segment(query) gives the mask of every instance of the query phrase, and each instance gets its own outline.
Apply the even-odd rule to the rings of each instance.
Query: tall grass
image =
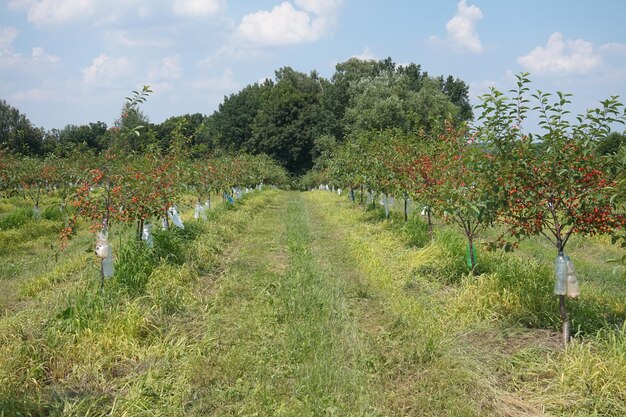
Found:
[[[483,415],[537,415],[548,414],[585,416],[589,415],[620,416],[625,414],[626,366],[624,321],[626,317],[624,295],[625,285],[614,280],[621,273],[604,264],[603,255],[614,251],[608,243],[592,238],[586,243],[579,239],[573,240],[569,250],[579,271],[581,297],[566,301],[577,337],[566,349],[560,343],[557,331],[560,326],[557,298],[553,294],[553,252],[539,240],[526,241],[518,252],[510,253],[479,251],[476,275],[469,275],[463,261],[465,251],[463,237],[453,229],[438,226],[434,242],[423,247],[413,241],[423,239],[423,231],[401,223],[398,216],[382,221],[355,208],[346,211],[336,202],[332,204],[324,193],[315,197],[316,204],[331,206],[340,215],[334,227],[360,228],[363,233],[350,235],[357,255],[370,268],[376,265],[372,259],[394,251],[386,240],[386,231],[403,234],[409,253],[416,249],[404,262],[413,269],[411,274],[397,272],[393,275],[416,299],[424,298],[440,306],[427,315],[420,315],[425,323],[436,321],[448,333],[442,336],[439,330],[421,326],[421,339],[427,334],[438,335],[434,356],[427,368],[436,370],[417,389],[428,400],[423,406],[442,415],[471,415],[482,409]],[[379,247],[379,255],[359,248],[369,240],[362,235],[370,235]],[[457,404],[451,396],[465,398],[464,406]],[[407,318],[409,328],[420,329]],[[363,227],[363,221],[375,222]],[[459,383],[467,390],[458,391]],[[429,415],[421,410],[418,415]]]
[[[186,225],[185,232],[175,232],[155,238],[155,249],[147,248],[143,243],[131,241],[116,247],[116,273],[100,291],[97,265],[90,263],[72,262],[24,285],[22,293],[24,297],[36,296],[38,300],[27,309],[0,318],[0,410],[6,415],[161,415],[165,416],[180,415],[192,402],[190,381],[197,370],[194,366],[202,352],[201,341],[203,335],[197,331],[207,313],[205,304],[197,291],[201,274],[209,271],[199,267],[193,254],[198,253],[199,241],[210,240],[221,251],[268,198],[264,193],[246,197],[250,201],[231,210],[218,208],[209,221]],[[68,286],[58,284],[66,282],[65,272],[77,281]]]

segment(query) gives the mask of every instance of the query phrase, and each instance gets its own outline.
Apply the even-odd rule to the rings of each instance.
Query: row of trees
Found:
[[[556,253],[563,256],[571,235],[611,234],[617,236],[624,233],[626,218],[623,201],[626,194],[623,179],[626,175],[622,149],[606,155],[607,139],[614,141],[611,128],[625,121],[623,105],[615,97],[601,102],[601,106],[575,118],[568,117],[569,95],[559,93],[554,96],[543,92],[530,93],[527,74],[521,74],[510,99],[496,89],[481,97],[479,124],[473,127],[459,126],[449,122],[429,133],[414,135],[398,129],[363,133],[355,136],[321,160],[319,167],[328,182],[336,187],[347,188],[362,187],[379,193],[409,197],[426,205],[428,212],[460,227],[467,238],[472,269],[475,265],[473,246],[479,231],[497,222],[505,226],[510,239],[503,239],[502,244],[535,235],[542,236],[553,244]],[[540,133],[527,133],[522,126],[531,112],[538,116]],[[564,324],[568,323],[563,294],[560,299]]]
[[[186,138],[184,142],[192,153],[197,156],[204,155],[214,149],[208,138],[204,124],[206,117],[201,114],[174,116],[159,124],[152,124],[144,113],[140,111],[128,113],[128,103],[124,104],[121,114],[127,116],[118,118],[110,127],[101,121],[80,125],[68,125],[62,129],[47,130],[35,127],[19,110],[0,99],[0,149],[20,155],[39,157],[54,155],[58,157],[67,157],[78,152],[88,152],[98,154],[111,150],[119,154],[127,154],[145,152],[156,147],[165,152],[177,146],[174,137],[181,134]],[[135,137],[130,141],[117,134],[121,129],[142,125],[142,135]]]
[[[365,61],[354,58],[336,65],[336,71],[330,79],[324,79],[313,70],[309,75],[287,67],[276,71],[275,81],[267,80],[261,84],[253,84],[226,98],[219,108],[207,121],[208,134],[214,144],[225,149],[267,153],[282,163],[289,171],[301,174],[310,169],[315,159],[331,144],[341,142],[347,137],[370,131],[395,127],[406,132],[429,132],[439,123],[446,118],[457,123],[471,119],[472,112],[468,97],[468,86],[462,81],[452,77],[431,77],[416,64],[398,66],[390,59]]]
[[[66,213],[67,223],[61,235],[64,245],[71,236],[79,218],[91,221],[93,231],[98,232],[96,253],[101,259],[101,279],[113,275],[113,259],[107,237],[112,223],[136,225],[137,240],[145,238],[145,222],[161,220],[168,229],[170,217],[177,224],[182,225],[176,211],[176,205],[183,196],[194,195],[197,214],[210,206],[210,194],[220,193],[229,200],[241,193],[241,188],[253,188],[264,184],[285,185],[288,180],[287,171],[266,155],[245,155],[193,158],[187,145],[190,140],[177,125],[172,134],[175,145],[165,153],[154,143],[139,153],[132,149],[120,154],[114,152],[121,147],[109,149],[100,155],[77,149],[69,149],[70,156],[62,158],[53,155],[43,158],[16,155],[0,150],[0,197],[20,196],[32,201],[35,217],[39,216],[41,200],[58,197],[59,209]],[[140,106],[152,91],[146,86],[126,99],[118,127],[111,131],[116,144],[130,148],[145,134],[145,126],[141,124]]]
[[[224,99],[218,110],[208,117],[198,113],[172,117],[159,124],[152,124],[142,111],[128,112],[130,103],[125,103],[120,116],[110,127],[100,121],[79,126],[69,125],[62,129],[46,131],[32,126],[26,117],[3,101],[0,101],[0,147],[23,155],[40,156],[51,154],[64,157],[75,151],[91,150],[98,154],[110,149],[119,154],[136,154],[157,148],[164,152],[183,147],[196,156],[226,152],[265,153],[277,160],[291,172],[300,174],[311,168],[314,161],[329,143],[342,142],[345,137],[368,131],[395,127],[407,132],[429,132],[445,118],[458,123],[472,119],[472,112],[468,97],[468,87],[464,82],[451,76],[431,77],[416,64],[397,65],[390,59],[365,61],[354,58],[336,65],[336,73],[329,79],[323,78],[315,71],[306,74],[287,67],[276,70],[275,79],[249,85]],[[141,135],[130,138],[119,136],[116,131],[135,126],[142,126]]]
[[[49,157],[45,158],[23,157],[0,152],[0,198],[20,197],[32,204],[35,213],[39,212],[42,201],[57,200],[60,209],[72,214],[74,208],[91,206],[91,199],[103,199],[102,193],[93,193],[94,188],[104,187],[115,194],[119,201],[112,205],[112,211],[124,206],[118,217],[126,221],[128,216],[135,218],[154,216],[166,210],[182,195],[193,195],[203,203],[213,194],[232,193],[232,188],[253,188],[260,184],[287,185],[289,180],[286,171],[266,155],[246,155],[224,156],[201,159],[192,159],[176,154],[162,154],[156,151],[142,156],[118,156],[111,153],[99,156],[76,152],[71,158]],[[88,205],[77,204],[79,200]],[[136,215],[130,215],[134,210]]]
[[[115,155],[109,152],[101,156],[76,154],[71,158],[43,158],[21,157],[0,152],[0,197],[20,197],[32,204],[35,218],[39,217],[41,204],[58,204],[58,209],[65,214],[66,224],[61,233],[61,247],[68,242],[81,218],[91,224],[90,229],[99,236],[96,252],[102,259],[102,278],[112,275],[112,254],[107,240],[112,225],[135,227],[137,240],[142,240],[148,223],[163,222],[167,229],[177,206],[192,199],[196,202],[196,209],[202,213],[211,207],[211,195],[221,194],[225,199],[233,199],[245,189],[253,189],[264,184],[285,185],[289,182],[287,172],[272,159],[264,155],[241,155],[194,159],[176,153],[162,154],[156,151],[133,157]]]

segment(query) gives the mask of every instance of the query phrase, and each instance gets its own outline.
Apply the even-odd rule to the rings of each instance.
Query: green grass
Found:
[[[0,278],[0,315],[16,311],[21,305],[26,307],[30,305],[29,299],[38,292],[50,288],[54,285],[71,281],[78,271],[84,269],[87,256],[85,252],[92,244],[92,236],[84,230],[76,235],[64,251],[59,250],[60,243],[59,234],[65,223],[64,215],[53,201],[46,200],[39,219],[35,218],[31,207],[24,199],[13,198],[4,200],[0,206]]]
[[[602,263],[602,256],[614,256],[614,248],[601,238],[573,240],[570,252],[581,277],[581,298],[568,301],[577,335],[565,349],[559,342],[557,302],[552,293],[551,252],[540,240],[525,242],[515,254],[479,251],[479,274],[469,275],[464,261],[465,241],[456,230],[438,225],[433,243],[418,215],[405,224],[397,209],[387,221],[379,208],[367,211],[331,193],[268,191],[250,195],[232,205],[213,208],[206,223],[192,220],[192,207],[182,207],[185,231],[155,232],[154,250],[130,239],[131,231],[117,231],[112,241],[116,258],[116,275],[100,291],[97,262],[92,254],[93,236],[78,234],[70,250],[57,261],[44,257],[44,241],[52,236],[51,230],[28,242],[21,238],[36,224],[33,218],[0,233],[23,246],[4,256],[18,277],[0,280],[0,289],[9,289],[19,302],[9,301],[10,313],[0,317],[0,409],[7,415],[82,416],[86,415],[171,416],[283,415],[288,416],[519,416],[540,415],[573,416],[621,416],[626,414],[626,354],[624,286],[620,273]],[[10,215],[10,201],[0,206],[1,216]]]
[[[246,203],[239,203],[232,209],[217,207],[208,222],[188,223],[185,232],[172,231],[170,238],[178,241],[164,245],[186,254],[184,259],[174,257],[157,244],[153,252],[131,242],[117,247],[117,273],[100,292],[97,265],[90,262],[86,265],[77,260],[66,263],[23,285],[23,297],[35,297],[37,301],[0,319],[0,409],[7,415],[165,415],[184,415],[183,410],[192,403],[190,379],[198,371],[192,365],[202,353],[201,335],[193,325],[200,329],[207,306],[201,294],[201,271],[205,271],[207,258],[203,241],[211,241],[222,250],[227,242],[231,241],[269,197],[255,194],[246,198]],[[181,233],[188,237],[183,243]],[[169,241],[164,236],[159,242]],[[142,260],[135,263],[133,257]]]
[[[482,381],[493,381],[493,386],[487,385],[487,392],[497,393],[493,400],[495,407],[489,414],[520,415],[547,413],[557,415],[622,415],[626,413],[626,380],[622,377],[626,371],[626,356],[622,348],[626,339],[624,332],[626,283],[622,277],[624,271],[604,262],[607,257],[614,257],[618,249],[603,238],[575,238],[570,243],[568,252],[576,264],[581,285],[581,297],[567,302],[577,338],[563,351],[557,331],[560,327],[556,297],[552,293],[552,275],[553,249],[541,239],[531,239],[524,242],[516,252],[508,254],[479,251],[479,276],[469,276],[462,266],[464,242],[459,232],[437,224],[435,243],[417,251],[424,256],[414,268],[415,277],[407,281],[406,287],[416,293],[428,292],[431,299],[440,299],[445,303],[441,314],[446,327],[461,339],[458,356],[464,362],[472,364],[471,358],[477,358],[484,364]],[[412,230],[401,221],[397,212],[391,219],[376,223],[402,237],[408,246],[412,248]],[[369,221],[373,218],[355,207],[355,214]],[[433,291],[433,283],[443,284],[440,289]],[[489,231],[486,238],[497,235]]]
[[[279,203],[275,203],[257,220],[232,256],[231,266],[217,281],[218,287],[211,303],[210,344],[201,366],[208,371],[200,379],[199,401],[194,411],[201,415],[365,415],[374,413],[374,402],[369,399],[372,393],[366,390],[368,380],[366,363],[354,342],[356,334],[345,297],[345,283],[339,275],[321,269],[318,256],[313,245],[316,238],[310,229],[301,194],[290,193]]]

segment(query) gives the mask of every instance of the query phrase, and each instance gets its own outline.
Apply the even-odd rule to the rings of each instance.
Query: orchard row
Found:
[[[268,157],[243,155],[194,160],[174,155],[149,154],[123,157],[110,154],[95,156],[79,154],[70,159],[51,158],[41,159],[0,154],[0,197],[20,196],[31,202],[36,216],[43,198],[58,198],[59,208],[67,212],[68,223],[63,233],[64,240],[69,237],[78,218],[83,218],[93,222],[94,230],[108,230],[111,223],[128,224],[137,223],[139,231],[143,222],[150,219],[168,218],[167,213],[183,195],[193,195],[200,204],[210,204],[210,195],[218,193],[230,197],[239,188],[255,188],[260,184],[284,184],[287,179],[286,171]]]
[[[446,122],[435,135],[414,135],[395,130],[371,132],[350,138],[321,161],[317,181],[326,182],[337,188],[365,190],[400,197],[404,196],[424,204],[429,212],[461,227],[470,243],[479,231],[497,222],[506,225],[509,234],[518,239],[534,235],[543,235],[553,243],[558,252],[562,253],[571,235],[616,234],[622,233],[626,219],[624,213],[626,166],[623,147],[617,155],[599,155],[596,148],[611,131],[611,127],[624,122],[623,105],[614,98],[601,103],[601,107],[590,111],[572,123],[566,119],[568,98],[560,93],[556,101],[551,101],[548,94],[539,93],[532,96],[539,104],[533,108],[529,107],[527,79],[521,74],[515,98],[509,99],[496,90],[483,96],[478,127],[458,126]],[[538,113],[540,133],[524,133],[521,125],[531,111]]]
[[[476,263],[474,248],[475,240],[480,231],[497,223],[504,226],[505,233],[498,242],[507,249],[523,238],[535,235],[543,236],[553,244],[559,257],[563,257],[566,246],[572,235],[610,234],[616,239],[624,234],[626,219],[624,207],[625,198],[626,162],[624,145],[617,154],[599,155],[598,148],[614,127],[624,123],[623,105],[614,98],[601,102],[601,106],[579,116],[572,122],[566,109],[570,97],[560,93],[554,98],[542,92],[530,95],[526,74],[521,74],[511,99],[494,89],[482,97],[481,114],[475,127],[459,126],[447,122],[434,134],[407,134],[399,130],[378,131],[353,136],[320,161],[316,181],[349,190],[353,199],[355,189],[412,199],[423,204],[430,223],[432,214],[460,227],[468,241],[468,258],[473,269]],[[539,133],[525,133],[521,125],[532,113],[539,121]],[[562,308],[563,320],[568,320]]]

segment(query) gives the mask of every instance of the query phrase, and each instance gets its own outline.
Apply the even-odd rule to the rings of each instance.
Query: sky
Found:
[[[274,77],[274,71],[286,65],[305,73],[315,70],[324,77],[331,77],[336,64],[352,57],[364,59],[391,59],[399,64],[417,63],[431,75],[454,75],[469,84],[473,104],[492,86],[504,92],[515,87],[515,74],[530,72],[532,90],[573,93],[571,111],[576,115],[616,94],[626,101],[626,0],[617,0],[377,0],[0,0],[0,97],[27,116],[34,125],[48,129],[99,121],[112,125],[131,91],[148,84],[154,92],[141,109],[153,123],[160,123],[169,117],[190,113],[212,114],[225,97],[250,84]]]

